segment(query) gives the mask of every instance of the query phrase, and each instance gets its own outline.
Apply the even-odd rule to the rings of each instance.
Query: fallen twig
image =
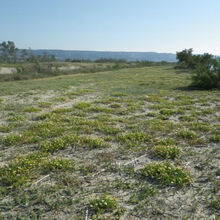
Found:
[[[38,184],[40,182],[50,176],[49,174],[45,176],[40,179],[34,183],[34,185]]]

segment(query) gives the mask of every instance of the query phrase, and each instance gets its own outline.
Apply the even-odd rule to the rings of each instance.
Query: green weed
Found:
[[[159,158],[166,159],[175,159],[179,158],[181,153],[181,149],[179,147],[173,146],[157,146],[153,148],[152,153],[155,156]]]
[[[171,163],[167,162],[163,162],[159,163],[153,162],[155,163],[151,163],[145,166],[140,172],[143,177],[146,177],[163,185],[172,185],[176,186],[181,187],[185,185],[190,184],[192,181],[192,177],[189,171],[188,171],[181,167],[176,167]]]

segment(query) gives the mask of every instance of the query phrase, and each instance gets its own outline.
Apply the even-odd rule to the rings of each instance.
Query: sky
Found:
[[[14,41],[18,48],[47,49],[80,50],[119,51],[170,52],[175,53],[186,48],[193,48],[195,53],[202,53],[206,52],[218,55],[220,55],[220,0],[0,0],[0,42],[9,40]]]

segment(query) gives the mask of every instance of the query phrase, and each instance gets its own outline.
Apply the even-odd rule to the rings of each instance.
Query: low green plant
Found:
[[[173,146],[165,146],[161,145],[163,146],[157,146],[153,148],[152,153],[155,156],[159,158],[166,159],[175,159],[179,158],[181,153],[181,149],[179,147]]]
[[[79,102],[75,104],[74,107],[74,108],[81,109],[86,109],[90,107],[91,105],[91,103],[87,102]]]
[[[214,211],[219,211],[220,209],[220,197],[216,199],[211,201],[209,204],[210,209],[212,209]]]
[[[23,136],[20,134],[12,134],[8,135],[1,140],[3,141],[1,141],[4,146],[9,146],[16,145],[20,144],[23,140]]]
[[[176,111],[175,110],[167,109],[161,109],[160,112],[160,114],[164,115],[169,116],[176,114]]]
[[[214,134],[210,136],[209,140],[212,142],[216,143],[220,143],[220,134]]]
[[[141,132],[132,132],[124,134],[118,136],[118,140],[123,144],[124,144],[129,147],[134,147],[139,145],[150,141],[151,139],[151,138],[148,134]]]
[[[37,174],[36,172],[45,158],[46,158],[46,154],[37,153],[33,153],[21,158],[17,158],[12,161],[8,164],[2,167],[0,167],[0,185],[1,187],[12,188],[17,187],[25,183],[31,179],[32,178],[36,178]]]
[[[171,163],[167,162],[163,162],[157,163],[158,162],[154,162],[149,164],[148,164],[143,168],[142,168],[140,172],[143,177],[146,177],[163,185],[172,185],[180,187],[190,184],[192,181],[192,176],[189,171],[188,171],[184,168],[180,167],[176,167]]]
[[[183,130],[179,130],[177,133],[177,136],[183,139],[190,140],[196,139],[196,133],[192,131],[184,129]]]
[[[42,166],[41,169],[44,171],[42,172],[48,173],[52,171],[60,171],[64,172],[69,170],[73,170],[75,165],[75,163],[71,160],[63,158],[62,159],[56,158],[45,162]]]
[[[70,145],[68,141],[67,142],[65,138],[55,138],[57,139],[50,140],[45,142],[41,144],[40,143],[39,149],[44,152],[50,152],[52,153],[56,151],[65,149],[69,147]]]
[[[23,112],[29,112],[27,113],[38,112],[42,110],[39,108],[35,107],[31,106],[33,107],[27,107],[23,109]]]
[[[107,195],[102,195],[102,196],[98,198],[92,199],[89,201],[89,207],[94,213],[98,213],[111,212],[116,209],[117,209],[119,205],[118,204],[117,200],[116,199],[111,197]]]

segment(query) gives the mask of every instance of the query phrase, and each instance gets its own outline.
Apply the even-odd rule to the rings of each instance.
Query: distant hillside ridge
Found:
[[[41,49],[37,50],[32,50],[33,55],[43,55],[43,53],[47,53],[49,55],[53,55],[55,56],[57,60],[74,59],[85,60],[89,60],[94,61],[101,58],[114,59],[123,59],[127,61],[143,61],[145,60],[157,62],[163,61],[170,62],[176,62],[176,54],[168,53],[147,52],[119,52],[99,51],[90,51],[70,50],[56,50]]]

